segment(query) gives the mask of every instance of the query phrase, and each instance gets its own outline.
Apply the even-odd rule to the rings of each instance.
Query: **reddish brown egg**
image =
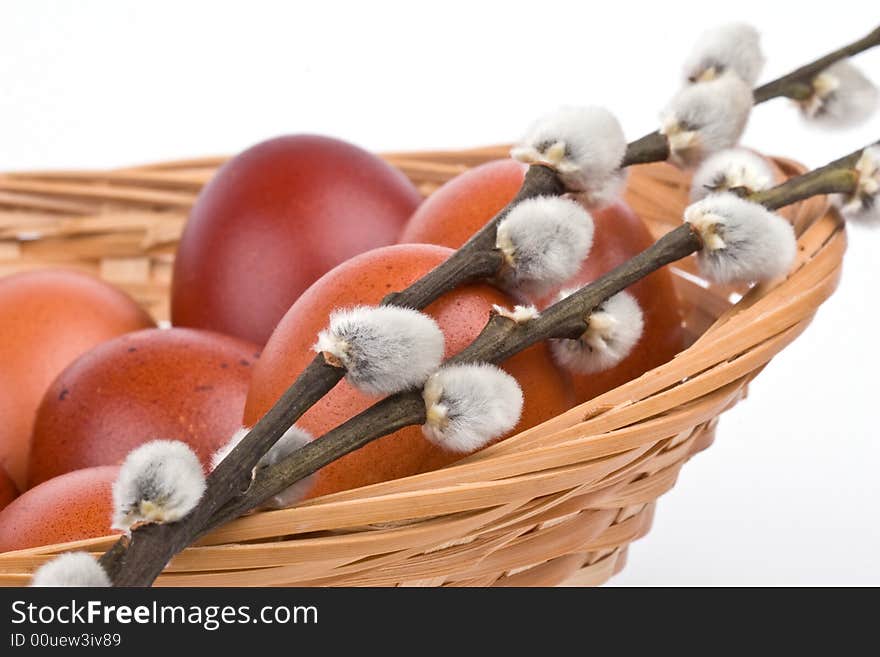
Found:
[[[30,486],[70,471],[93,466],[119,464],[132,449],[153,439],[174,439],[188,443],[207,467],[214,451],[225,442],[240,424],[253,365],[258,355],[258,347],[238,339],[209,332],[189,329],[154,329],[126,335],[103,344],[80,357],[58,377],[47,392],[39,408],[35,425],[29,472]]]
[[[0,511],[4,508],[18,496],[18,491],[15,484],[6,472],[4,468],[0,465]]]
[[[187,223],[176,257],[172,294],[172,320],[175,325],[202,328],[237,336],[262,345],[290,306],[308,286],[333,267],[358,253],[395,242],[405,222],[422,199],[417,190],[403,175],[375,155],[343,141],[321,136],[300,135],[275,138],[250,148],[225,164],[201,193]]]
[[[402,240],[437,244],[457,248],[484,225],[515,196],[523,181],[526,166],[511,160],[500,160],[488,163],[460,175],[448,182],[423,203],[403,233]],[[684,347],[684,338],[679,304],[669,272],[665,268],[652,274],[629,288],[643,309],[645,323],[643,336],[630,355],[614,368],[599,374],[571,376],[577,401],[585,401],[611,389],[669,360]],[[580,271],[565,287],[577,287],[593,280],[634,256],[652,244],[654,240],[643,221],[621,202],[591,213],[595,223],[593,246]]]
[[[0,513],[0,552],[22,549],[108,535],[117,533],[110,529],[112,509],[112,486],[120,469],[114,465],[77,470],[49,480],[24,493]]]
[[[270,408],[314,356],[311,348],[319,331],[326,327],[329,314],[335,308],[377,303],[389,292],[402,289],[438,265],[453,252],[449,249],[428,245],[402,245],[373,250],[344,263],[321,278],[292,306],[272,335],[255,369],[245,411],[245,424],[253,424]],[[424,438],[419,427],[410,427],[378,440],[322,469],[311,497],[421,472],[449,463],[461,457],[436,448]],[[568,409],[572,401],[560,373],[553,364],[545,346],[538,345],[508,360],[503,368],[519,380],[525,396],[523,415],[514,432],[521,431]],[[446,356],[457,353],[474,339],[486,323],[493,304],[513,305],[505,295],[487,285],[472,285],[458,289],[430,305],[425,311],[438,322],[446,337]],[[298,424],[318,436],[368,407],[378,399],[358,392],[343,381],[302,417]]]
[[[20,489],[24,488],[33,422],[40,400],[53,379],[76,358],[98,344],[125,333],[154,326],[152,319],[128,296],[96,278],[76,272],[63,270],[42,270],[8,276],[0,279],[0,428],[0,461]]]
[[[453,178],[430,195],[417,209],[404,229],[399,243],[427,243],[458,248],[512,200],[521,187],[528,166],[511,159],[494,161],[478,166]]]

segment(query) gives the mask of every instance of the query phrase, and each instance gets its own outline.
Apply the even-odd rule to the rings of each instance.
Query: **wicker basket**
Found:
[[[682,464],[712,442],[718,416],[745,396],[748,383],[774,355],[798,336],[838,283],[845,246],[844,225],[823,199],[813,199],[785,210],[802,234],[796,268],[787,279],[747,290],[707,285],[688,261],[673,270],[684,308],[691,345],[668,364],[555,418],[445,469],[307,501],[294,509],[253,514],[232,522],[174,558],[156,584],[166,586],[370,585],[461,586],[589,585],[602,583],[623,567],[629,543],[648,532],[657,498],[673,486]],[[169,286],[174,250],[190,206],[223,157],[98,172],[43,172],[0,176],[0,275],[54,264],[89,271],[128,291],[159,319],[167,319]],[[666,164],[637,167],[632,171],[627,199],[658,237],[680,222],[687,195],[687,177]],[[468,167],[506,155],[506,146],[458,152],[428,152],[385,156],[427,193]],[[73,547],[101,552],[116,539],[110,537],[0,554],[0,585],[26,585],[30,573],[53,554]],[[788,160],[776,161],[789,176],[803,170]]]

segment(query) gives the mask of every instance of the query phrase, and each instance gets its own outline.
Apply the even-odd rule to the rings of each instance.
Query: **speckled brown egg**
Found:
[[[72,470],[100,465],[119,464],[132,449],[153,439],[171,439],[184,441],[191,446],[207,467],[212,454],[240,425],[253,364],[258,356],[258,347],[239,339],[194,329],[152,329],[123,336],[98,346],[78,359],[59,376],[48,390],[38,410],[29,467],[29,481],[31,486]]]
[[[74,471],[49,480],[24,493],[0,513],[0,552],[22,549],[108,535],[116,532],[110,529],[112,508],[112,485],[119,471],[119,466],[103,466]]]
[[[0,278],[0,428],[0,461],[20,489],[24,488],[31,435],[36,411],[45,391],[56,376],[76,358],[98,344],[122,334],[154,326],[152,319],[126,294],[87,274],[64,270],[40,270]]]

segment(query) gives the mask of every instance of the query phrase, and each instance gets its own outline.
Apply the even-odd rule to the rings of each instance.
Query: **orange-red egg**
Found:
[[[0,465],[0,511],[4,508],[18,496],[18,491],[15,484],[6,472],[4,468]]]
[[[498,160],[479,166],[452,179],[427,199],[413,216],[400,241],[432,243],[457,248],[484,225],[501,209],[512,200],[522,183],[527,167],[512,160]],[[630,355],[614,368],[603,373],[571,376],[577,400],[585,401],[636,377],[669,360],[684,347],[684,338],[679,304],[669,272],[665,267],[628,288],[642,307],[645,323],[643,336]],[[565,287],[578,287],[606,273],[651,245],[654,241],[644,222],[621,202],[591,213],[595,223],[593,246],[579,273]]]
[[[399,172],[378,157],[352,144],[322,136],[299,135],[274,138],[252,147],[226,163],[201,193],[187,222],[176,257],[172,293],[172,321],[174,325],[208,329],[236,336],[263,345],[288,308],[309,285],[336,265],[361,252],[395,242],[405,222],[422,199],[416,188]]]
[[[326,327],[329,313],[334,309],[360,304],[376,304],[389,292],[402,289],[449,257],[451,249],[428,245],[401,245],[373,250],[344,263],[321,278],[291,307],[269,340],[255,369],[245,411],[245,423],[251,425],[264,414],[315,356],[311,348],[319,331]],[[419,427],[410,427],[378,440],[322,469],[311,495],[315,496],[426,471],[451,462],[461,457],[436,448],[424,438]],[[561,374],[552,363],[546,345],[538,345],[508,360],[503,368],[517,378],[523,389],[525,400],[523,415],[514,432],[523,430],[570,408],[571,398]],[[439,324],[446,337],[446,356],[457,353],[474,339],[488,320],[492,304],[513,305],[504,294],[486,285],[469,285],[444,296],[425,309]],[[368,407],[378,399],[358,392],[343,381],[302,417],[298,424],[318,436]]]
[[[458,248],[512,200],[521,187],[528,166],[511,159],[493,161],[476,167],[453,178],[430,195],[413,214],[399,239],[399,243],[426,243]]]
[[[20,489],[24,489],[32,428],[37,408],[47,388],[55,377],[76,358],[98,344],[125,333],[154,326],[152,319],[126,294],[87,274],[64,270],[40,270],[0,278],[0,461]]]
[[[25,492],[0,513],[0,552],[22,549],[108,535],[116,532],[110,529],[112,510],[112,486],[120,468],[115,466],[104,466],[77,470],[51,479]]]
[[[244,341],[210,332],[187,329],[153,329],[125,335],[100,345],[79,358],[58,377],[47,392],[39,408],[35,425],[29,472],[30,486],[70,471],[93,466],[119,464],[132,449],[153,439],[181,440],[190,445],[207,467],[214,451],[225,443],[240,423],[254,362],[258,356],[258,347]]]

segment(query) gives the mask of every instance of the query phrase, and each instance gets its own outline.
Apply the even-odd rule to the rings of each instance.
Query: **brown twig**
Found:
[[[838,193],[852,193],[858,181],[858,175],[854,168],[865,149],[862,148],[819,168],[793,178],[773,188],[752,194],[749,199],[757,202],[772,210],[818,195]]]
[[[788,74],[763,85],[754,91],[755,105],[777,97],[786,97],[802,101],[812,93],[811,83],[815,76],[823,71],[836,62],[856,55],[880,44],[880,27],[877,27],[866,36],[828,54]]]
[[[797,100],[805,100],[812,92],[811,84],[815,76],[836,62],[863,52],[880,44],[880,27],[877,27],[868,35],[813,61],[787,74],[756,88],[753,93],[754,106],[781,96]],[[629,144],[623,162],[622,167],[651,162],[668,160],[669,149],[666,137],[656,130]]]

